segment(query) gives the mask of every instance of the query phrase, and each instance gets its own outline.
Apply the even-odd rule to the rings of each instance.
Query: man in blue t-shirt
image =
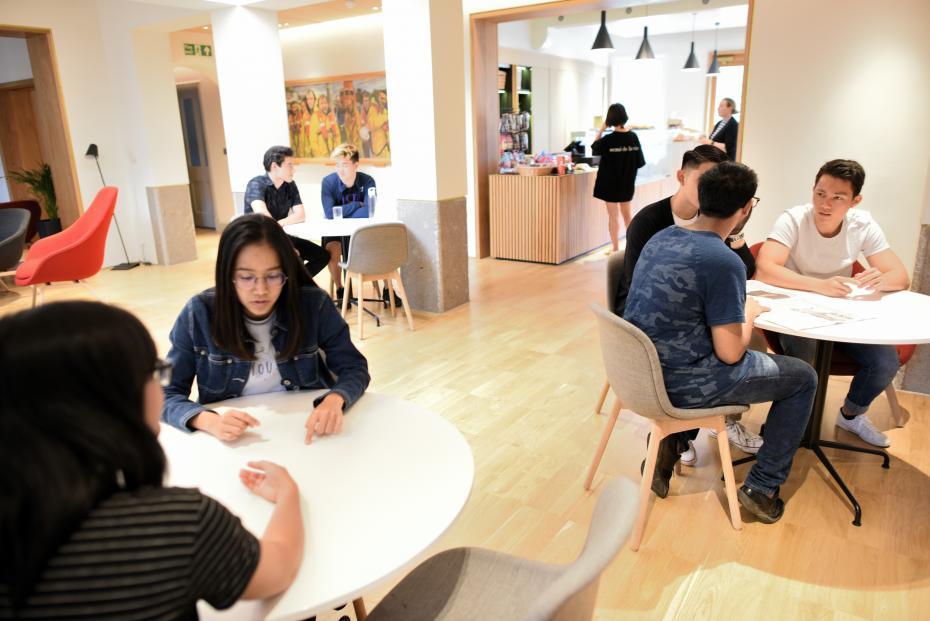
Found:
[[[342,218],[368,218],[375,215],[369,211],[373,208],[369,199],[370,191],[376,188],[374,177],[358,171],[359,163],[359,154],[356,145],[345,143],[336,147],[330,158],[335,162],[336,172],[329,174],[323,179],[321,189],[321,201],[326,219],[333,219],[333,207],[342,207]],[[337,237],[324,236],[321,241],[322,245],[330,254],[329,270],[337,289],[337,298],[341,300],[343,293],[341,269],[339,265],[343,252],[348,253],[348,245],[350,240],[349,236]],[[386,285],[383,292],[385,302],[390,298]],[[402,303],[400,297],[395,295],[395,304],[399,307]]]
[[[644,247],[636,266],[623,317],[644,331],[656,346],[669,399],[675,407],[702,408],[730,404],[773,402],[766,422],[765,439],[754,465],[738,493],[740,503],[763,522],[773,523],[783,515],[784,503],[779,497],[779,487],[786,479],[810,414],[816,386],[816,375],[810,365],[797,359],[747,350],[756,316],[767,310],[751,298],[746,299],[746,271],[741,259],[723,243],[734,227],[748,219],[756,200],[757,176],[743,164],[724,162],[702,174],[698,183],[699,215],[688,230],[674,225],[656,234]],[[668,494],[668,486],[678,454],[671,442],[662,441],[652,487],[661,498]]]

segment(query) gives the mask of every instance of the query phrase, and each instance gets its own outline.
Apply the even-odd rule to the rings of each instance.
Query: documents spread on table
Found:
[[[835,299],[811,293],[779,288],[756,281],[749,281],[746,294],[753,297],[762,305],[771,309],[763,315],[766,321],[797,331],[865,320],[875,318],[861,304],[851,305],[850,301],[865,294],[875,294],[872,290],[857,287],[846,299]]]

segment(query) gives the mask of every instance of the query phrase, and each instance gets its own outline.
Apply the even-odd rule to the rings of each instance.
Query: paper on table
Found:
[[[802,330],[871,319],[872,315],[845,307],[834,306],[819,300],[815,301],[797,296],[790,291],[772,288],[753,282],[747,294],[757,298],[760,303],[771,309],[763,315],[765,320],[794,330]],[[861,290],[858,295],[870,289],[856,288]]]

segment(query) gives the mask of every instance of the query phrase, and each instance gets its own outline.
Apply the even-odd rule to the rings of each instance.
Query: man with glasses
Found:
[[[742,164],[724,162],[702,174],[698,182],[699,214],[689,227],[670,226],[656,234],[644,247],[636,266],[623,317],[643,331],[655,343],[670,403],[680,408],[708,408],[722,405],[773,402],[767,418],[765,441],[757,453],[757,460],[737,494],[742,505],[766,524],[779,520],[785,508],[778,489],[787,477],[810,414],[816,386],[816,373],[808,363],[786,356],[775,356],[747,349],[756,317],[766,310],[751,298],[746,298],[746,272],[742,261],[723,241],[739,223],[745,222],[758,200],[753,196],[757,187],[757,174]],[[651,489],[660,497],[667,496],[674,460],[662,443]]]
[[[853,208],[861,203],[865,172],[857,161],[838,159],[825,163],[816,174],[812,203],[791,208],[780,216],[760,251],[757,264],[759,280],[781,287],[814,292],[833,297],[844,297],[853,291],[853,286],[881,292],[903,290],[909,287],[909,277],[903,264],[888,244],[881,229],[868,212]],[[835,343],[834,348],[856,361],[862,367],[852,380],[848,394],[836,420],[837,426],[858,436],[867,443],[884,448],[891,446],[886,435],[877,429],[865,415],[874,399],[890,384],[901,364],[894,346]],[[812,339],[778,334],[785,353],[810,362],[814,359],[816,342]],[[870,267],[853,278],[852,268],[861,253]]]
[[[354,144],[345,143],[336,147],[332,153],[331,158],[335,164],[336,172],[328,175],[323,179],[321,190],[321,201],[326,219],[334,219],[334,208],[341,208],[341,218],[370,218],[369,192],[377,187],[375,181],[371,176],[359,171],[359,150]],[[341,299],[344,293],[341,270],[339,264],[344,252],[348,254],[349,236],[341,237],[323,237],[321,241],[330,256],[329,267],[332,278],[337,288],[337,298]],[[383,292],[384,300],[388,300],[389,292],[385,285]],[[402,306],[400,298],[395,295],[395,306]]]
[[[244,213],[259,213],[272,218],[282,226],[304,222],[305,212],[297,186],[293,179],[295,166],[292,149],[284,146],[273,146],[265,152],[263,162],[266,173],[250,180],[245,191],[244,206]],[[330,256],[328,252],[313,242],[294,236],[288,236],[312,277],[328,265]]]

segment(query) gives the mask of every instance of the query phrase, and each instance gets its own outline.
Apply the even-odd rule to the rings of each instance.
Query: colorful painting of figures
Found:
[[[298,159],[312,161],[326,161],[335,147],[344,142],[355,144],[359,148],[360,157],[373,163],[388,163],[390,159],[390,137],[388,119],[388,102],[385,75],[380,73],[285,82],[285,90],[288,112],[290,143]]]

